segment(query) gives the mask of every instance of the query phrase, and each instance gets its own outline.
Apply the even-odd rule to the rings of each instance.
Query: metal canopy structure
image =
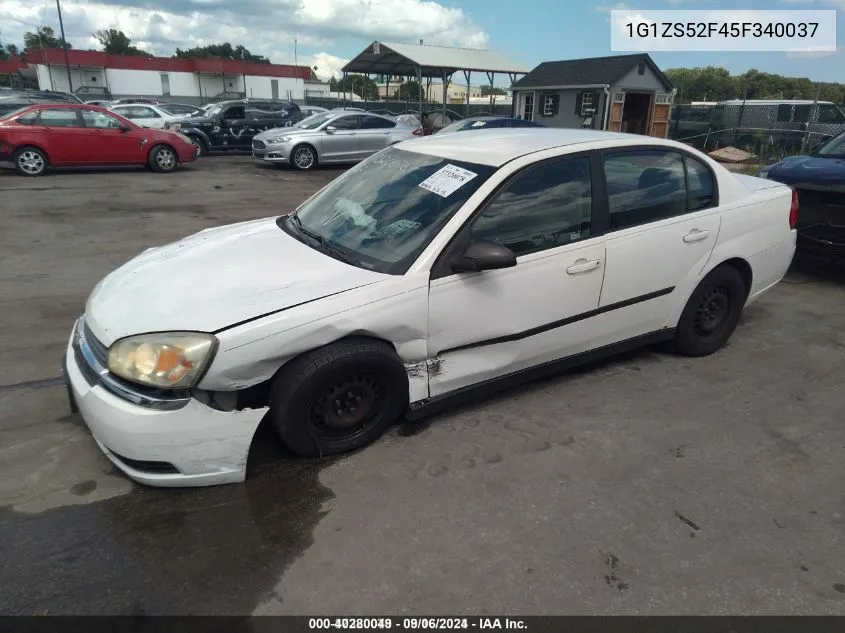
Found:
[[[436,78],[442,80],[443,92],[443,113],[446,109],[448,88],[452,75],[462,70],[467,83],[467,104],[469,104],[471,72],[484,72],[491,86],[496,74],[508,74],[512,86],[516,81],[517,75],[526,75],[531,69],[508,59],[498,52],[487,50],[440,46],[417,44],[384,43],[375,41],[343,67],[344,78],[350,73],[386,76],[389,84],[390,77],[416,78],[422,88],[422,79],[426,78],[430,87],[431,79]],[[420,95],[420,113],[422,110],[422,89]],[[490,98],[492,108],[493,94]]]

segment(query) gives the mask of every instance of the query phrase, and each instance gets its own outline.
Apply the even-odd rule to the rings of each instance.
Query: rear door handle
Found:
[[[708,238],[710,233],[709,231],[705,230],[694,229],[682,238],[685,243],[691,243],[700,241]]]
[[[582,258],[577,260],[574,264],[566,268],[566,273],[572,275],[587,272],[598,269],[601,264],[600,260],[587,260]]]

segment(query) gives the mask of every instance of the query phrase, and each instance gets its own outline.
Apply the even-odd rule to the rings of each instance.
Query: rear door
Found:
[[[221,146],[234,149],[250,149],[252,134],[247,134],[247,124],[245,110],[245,106],[241,104],[227,106],[221,110],[220,116],[219,125],[215,125],[212,139],[214,146]]]
[[[88,136],[79,114],[79,110],[72,108],[48,108],[40,111],[36,124],[42,134],[46,151],[51,164],[75,164],[89,162],[90,149],[87,145]]]
[[[86,129],[87,137],[92,156],[97,156],[98,162],[111,163],[136,164],[144,162],[149,148],[144,131],[136,129],[125,131],[121,129],[123,124],[118,118],[103,112],[92,110],[80,110],[81,116]]]
[[[656,331],[664,327],[668,316],[706,264],[715,245],[720,226],[720,213],[715,177],[707,166],[686,153],[671,150],[645,148],[621,151],[608,151],[603,154],[603,169],[608,197],[610,226],[606,238],[606,268],[599,307],[606,312],[595,335],[615,340],[625,339]]]
[[[274,117],[271,103],[268,101],[250,101],[245,106],[245,129],[243,133],[239,138],[243,141],[250,147],[252,139],[255,135],[266,130],[277,127]]]
[[[353,114],[339,117],[330,121],[328,125],[322,131],[320,142],[321,146],[320,155],[320,160],[340,162],[357,160],[361,154],[358,148],[359,116]]]
[[[363,158],[369,156],[378,151],[387,147],[391,139],[390,130],[396,127],[396,122],[378,116],[370,115],[360,115],[360,128],[358,138],[358,150]]]

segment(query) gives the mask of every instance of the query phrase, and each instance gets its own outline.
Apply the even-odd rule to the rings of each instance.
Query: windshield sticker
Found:
[[[449,196],[464,184],[477,176],[478,174],[451,164],[447,164],[422,182],[418,186],[434,193],[444,198]]]

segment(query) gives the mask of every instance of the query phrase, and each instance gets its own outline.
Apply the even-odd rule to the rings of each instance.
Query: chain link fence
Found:
[[[845,130],[845,113],[836,104],[821,102],[781,102],[761,103],[737,102],[701,105],[675,105],[673,110],[669,133],[671,139],[683,142],[707,152],[726,146],[733,146],[753,154],[759,162],[775,161],[785,156],[808,152],[821,143]]]

